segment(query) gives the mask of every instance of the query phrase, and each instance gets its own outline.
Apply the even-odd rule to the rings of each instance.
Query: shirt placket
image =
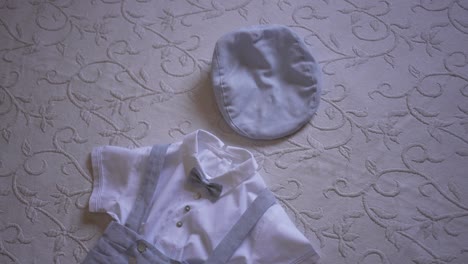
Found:
[[[191,234],[189,227],[188,222],[192,216],[191,214],[200,206],[199,200],[203,198],[202,192],[198,190],[194,190],[193,192],[184,193],[184,198],[180,199],[177,203],[173,204],[162,220],[163,222],[160,227],[159,232],[161,239],[158,243],[162,246],[167,253],[176,258],[180,254],[185,242]]]

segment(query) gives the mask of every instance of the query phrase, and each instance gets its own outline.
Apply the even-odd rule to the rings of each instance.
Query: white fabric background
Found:
[[[200,128],[210,131],[231,144],[248,148],[254,153],[261,167],[260,172],[296,224],[315,245],[324,263],[465,263],[468,258],[468,69],[468,0],[434,1],[425,0],[373,1],[318,0],[314,1],[274,0],[199,1],[101,0],[32,0],[26,1],[0,0],[0,263],[77,263],[85,256],[110,220],[106,217],[88,213],[87,204],[93,182],[88,155],[94,146],[109,144],[132,147],[177,141],[185,134]],[[321,105],[314,119],[298,133],[285,139],[266,142],[251,141],[236,135],[224,122],[215,105],[208,74],[214,43],[223,33],[240,27],[260,23],[287,24],[310,45],[323,70],[324,88]]]

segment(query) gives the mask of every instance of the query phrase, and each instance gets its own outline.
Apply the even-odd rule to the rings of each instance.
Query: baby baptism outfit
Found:
[[[257,171],[257,164],[252,154],[247,150],[227,145],[209,132],[199,130],[185,136],[182,141],[168,145],[158,145],[133,149],[109,146],[95,148],[92,153],[94,181],[89,206],[91,212],[107,212],[113,219],[95,246],[89,253],[83,263],[146,263],[215,264],[230,263],[234,264],[275,263],[283,264],[316,263],[319,257],[309,242],[290,220],[271,192],[267,189],[263,180]]]

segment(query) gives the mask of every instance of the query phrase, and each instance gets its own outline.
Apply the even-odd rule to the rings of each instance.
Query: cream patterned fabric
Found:
[[[463,264],[468,258],[468,25],[468,0],[328,0],[306,1],[280,0],[169,0],[165,1],[137,0],[0,0],[0,263],[79,263],[109,223],[109,218],[89,213],[87,206],[92,184],[90,153],[93,147],[108,144],[126,147],[134,147],[179,141],[183,136],[197,129],[208,130],[229,144],[249,149],[256,156],[260,173],[299,229],[311,240],[321,257],[322,263],[370,263]],[[226,32],[254,24],[283,24],[288,26],[312,48],[323,74],[323,88],[320,106],[315,116],[303,129],[289,137],[273,141],[255,141],[240,137],[227,126],[216,106],[209,76],[214,43]]]

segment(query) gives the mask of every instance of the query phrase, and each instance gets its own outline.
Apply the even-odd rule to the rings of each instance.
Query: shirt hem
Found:
[[[291,262],[289,263],[292,264],[318,264],[318,260],[321,258],[319,256],[314,249],[311,249],[305,254]],[[307,261],[309,262],[304,262]]]

